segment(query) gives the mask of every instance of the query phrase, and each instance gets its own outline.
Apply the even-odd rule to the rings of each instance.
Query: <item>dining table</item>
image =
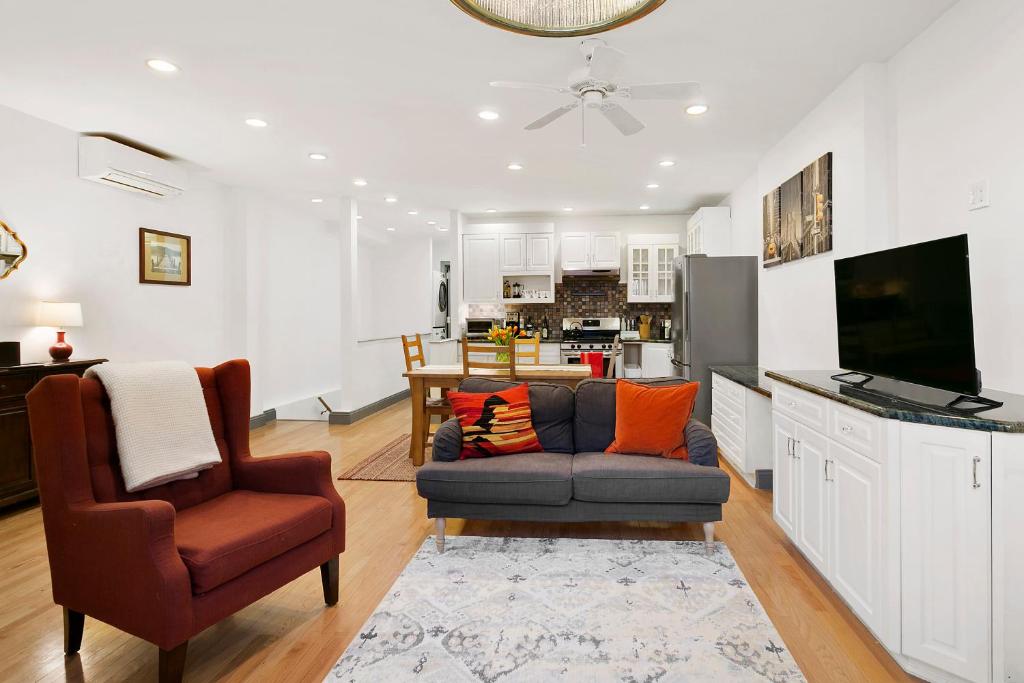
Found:
[[[427,398],[432,388],[449,389],[457,388],[466,375],[462,365],[432,364],[410,370],[402,375],[409,379],[412,408],[412,425],[410,453],[414,466],[420,466],[424,463],[426,444],[425,432],[426,422],[429,418],[425,411]],[[528,382],[533,381],[567,386],[575,388],[578,383],[593,376],[590,365],[566,364],[558,365],[516,366],[516,381]],[[469,376],[499,379],[508,379],[508,372],[501,369],[472,369]]]

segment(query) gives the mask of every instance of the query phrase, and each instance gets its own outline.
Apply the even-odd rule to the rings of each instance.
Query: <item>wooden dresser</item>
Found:
[[[23,365],[8,367],[0,367],[0,509],[37,496],[37,487],[34,468],[26,399],[26,394],[44,377],[61,374],[74,374],[80,376],[91,366],[103,363],[105,359],[80,360],[74,359],[67,362]]]

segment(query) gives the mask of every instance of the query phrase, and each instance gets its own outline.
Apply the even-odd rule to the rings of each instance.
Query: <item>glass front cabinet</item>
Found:
[[[680,251],[678,236],[669,234],[661,235],[634,235],[629,237],[627,248],[628,260],[627,287],[627,302],[632,303],[672,302],[674,297],[673,290],[673,261]]]

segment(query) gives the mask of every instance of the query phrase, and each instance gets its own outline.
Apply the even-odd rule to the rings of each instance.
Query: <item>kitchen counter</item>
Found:
[[[755,366],[710,366],[710,371],[768,398],[772,398],[772,380],[766,376],[766,371],[762,368]]]
[[[946,408],[945,404],[957,396],[953,393],[882,378],[872,379],[863,389],[833,380],[831,376],[842,371],[808,371],[766,372],[767,377],[772,379],[880,417],[907,422],[992,432],[1024,433],[1024,396],[986,389],[981,394],[987,398],[1004,403],[1002,407],[971,412]]]

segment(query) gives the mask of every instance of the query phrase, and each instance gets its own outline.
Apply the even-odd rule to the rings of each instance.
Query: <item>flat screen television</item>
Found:
[[[835,273],[840,366],[845,370],[890,378],[973,396],[980,394],[980,376],[976,369],[968,244],[967,234],[834,261]]]

